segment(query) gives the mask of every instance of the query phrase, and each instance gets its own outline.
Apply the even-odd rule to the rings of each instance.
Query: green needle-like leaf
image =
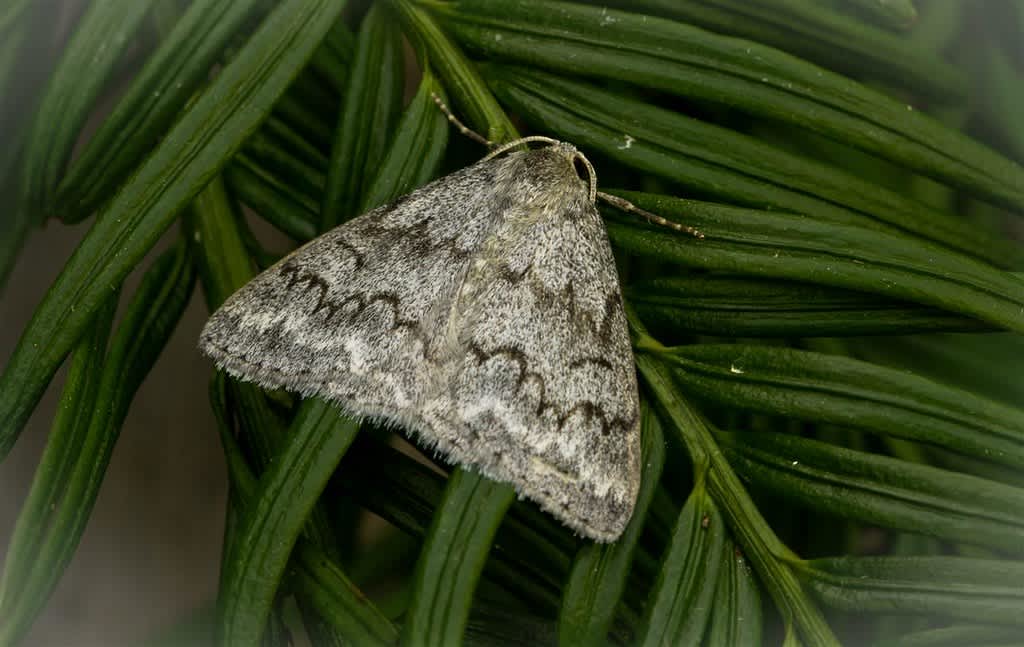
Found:
[[[708,647],[714,647],[719,645],[746,646],[755,647],[762,644],[762,615],[761,602],[756,581],[744,557],[731,541],[726,541],[726,549],[722,551],[722,563],[714,599],[711,621],[704,642]]]
[[[267,124],[248,139],[242,153],[236,159],[243,157],[251,161],[251,165],[260,169],[296,192],[302,194],[317,195],[322,193],[327,181],[323,170],[326,166],[326,158],[316,150],[293,151],[288,149],[301,147],[307,142],[292,131],[272,133],[269,127],[276,122],[268,120]],[[287,141],[283,141],[281,137],[288,137]]]
[[[730,459],[752,488],[760,492],[775,492],[794,502],[833,516],[856,519],[878,526],[889,527],[960,543],[977,545],[1018,555],[1024,553],[1024,520],[1019,513],[1024,507],[1024,490],[985,479],[878,455],[838,447],[798,436],[752,432],[733,436],[726,445]]]
[[[298,132],[309,141],[315,143],[320,150],[328,152],[335,124],[334,119],[335,115],[333,111],[326,114],[309,99],[301,95],[297,87],[284,94],[275,105],[273,114],[288,126]]]
[[[786,337],[855,336],[947,331],[975,331],[987,328],[983,322],[939,310],[853,291],[795,282],[731,276],[695,275],[647,280],[626,286],[626,296],[650,328],[680,333],[738,337]]]
[[[1016,407],[1024,403],[1024,383],[1016,379],[1024,368],[1024,336],[1012,333],[979,335],[946,335],[908,336],[874,339],[872,344],[864,340],[851,340],[850,351],[856,357],[880,364],[914,372],[924,377],[966,390],[981,394],[988,398]]]
[[[417,43],[420,52],[425,53],[431,67],[437,71],[455,106],[465,112],[467,124],[480,130],[489,140],[500,143],[513,140],[518,137],[517,131],[484,82],[474,66],[453,43],[433,18],[425,11],[409,0],[388,0],[400,18],[408,36]]]
[[[224,169],[224,181],[235,198],[251,209],[292,239],[301,242],[309,240],[316,235],[317,212],[312,200],[301,200],[304,196],[297,192],[286,188],[279,179],[273,176],[244,155],[239,155]]]
[[[51,594],[73,555],[90,516],[123,421],[135,392],[167,342],[190,298],[195,278],[194,267],[186,245],[180,240],[175,247],[157,259],[144,277],[112,339],[103,365],[92,412],[80,411],[88,420],[88,429],[75,440],[81,441],[74,449],[74,466],[65,465],[59,476],[67,479],[65,483],[50,485],[45,481],[55,475],[39,472],[39,487],[41,491],[64,489],[47,510],[25,510],[28,515],[50,514],[45,530],[31,521],[40,530],[22,539],[33,544],[34,557],[29,565],[21,565],[5,572],[0,585],[0,644],[12,644],[22,637]],[[66,451],[59,446],[68,439],[58,436],[54,453]],[[28,548],[14,545],[14,552],[25,554]]]
[[[402,72],[401,35],[396,22],[384,6],[375,4],[363,20],[356,44],[356,51],[338,124],[335,130],[323,204],[321,210],[320,230],[326,230],[357,215],[368,183],[367,178],[374,177],[383,158],[401,108],[403,77]]]
[[[671,93],[688,100],[698,99],[790,124],[863,149],[917,171],[969,189],[1016,210],[1024,209],[1024,170],[975,141],[919,113],[905,103],[891,99],[859,83],[754,41],[731,38],[699,29],[688,24],[594,6],[545,1],[525,3],[512,0],[463,0],[453,3],[430,3],[435,16],[461,41],[482,54],[576,76],[609,78]],[[914,79],[931,72],[951,72],[929,53],[926,63],[915,66]],[[760,24],[782,15],[778,8],[779,0],[771,0],[758,9]],[[871,70],[891,70],[907,58],[895,54]],[[787,7],[815,10],[809,2],[785,0]],[[858,38],[836,37],[843,44],[864,43]],[[754,4],[748,0],[729,0],[738,7]],[[684,0],[666,0],[673,5],[684,5]],[[626,130],[615,133],[621,143]]]
[[[666,645],[694,645],[699,643],[712,614],[712,603],[718,583],[719,572],[727,547],[724,523],[706,489],[702,475],[698,475],[698,480],[679,516],[657,579],[648,601],[638,643],[648,647]]]
[[[1024,411],[908,373],[845,357],[769,346],[700,344],[673,348],[669,353],[678,372],[676,379],[691,395],[731,407],[847,426],[935,445],[963,454],[1016,467],[1024,467]]]
[[[812,590],[831,605],[853,611],[881,611],[889,613],[914,613],[961,619],[971,622],[991,622],[1019,627],[1023,625],[1020,611],[1024,602],[1024,592],[1020,585],[1024,572],[1024,565],[1018,561],[944,557],[843,557],[818,559],[796,564],[797,570]]]
[[[862,12],[867,16],[883,25],[895,28],[909,28],[918,18],[918,13],[912,0],[844,0],[845,4]]]
[[[666,17],[705,28],[718,33],[743,37],[781,49],[855,77],[881,81],[900,89],[913,89],[914,93],[942,102],[962,101],[966,94],[967,81],[962,72],[945,61],[932,59],[902,38],[866,24],[834,6],[839,3],[810,3],[797,0],[716,0],[713,4],[695,0],[618,0],[617,4],[627,9]],[[879,4],[906,4],[901,0],[844,0],[858,5]]]
[[[214,178],[196,198],[187,212],[184,220],[191,244],[195,247],[200,279],[208,309],[213,312],[231,295],[255,276],[255,268],[245,249],[237,222],[238,216],[232,207],[220,178]]]
[[[354,53],[354,38],[343,21],[338,21],[325,39],[322,45],[314,53],[310,61],[310,66],[339,96],[343,93],[346,86]]]
[[[376,442],[357,448],[357,456],[342,466],[341,475],[345,481],[345,493],[361,505],[417,539],[425,536],[444,493],[445,480],[437,472],[403,453],[388,447],[376,447]],[[566,546],[565,531],[558,535],[551,532],[551,519],[525,504],[516,504],[502,524],[500,534],[494,544],[485,569],[487,579],[498,583],[512,594],[555,613],[558,607],[557,588],[563,580],[574,545]],[[453,516],[458,517],[460,512],[452,511]]]
[[[292,549],[308,516],[327,481],[358,431],[358,422],[340,418],[336,409],[325,401],[303,407],[289,430],[288,439],[265,474],[261,477],[251,499],[246,505],[244,515],[225,560],[225,570],[221,581],[220,604],[220,639],[223,644],[256,644],[260,638]]]
[[[68,488],[70,479],[78,462],[78,452],[86,437],[93,412],[96,408],[96,395],[102,375],[104,356],[118,299],[115,294],[96,314],[96,318],[73,351],[71,362],[56,416],[27,499],[21,509],[10,538],[4,563],[0,590],[9,595],[28,582],[36,563],[41,542],[45,537],[55,511]],[[0,609],[8,608],[16,602],[0,598]],[[27,617],[23,620],[27,625],[32,619]]]
[[[293,583],[314,605],[322,617],[334,626],[339,633],[355,645],[381,647],[396,644],[399,636],[397,628],[373,605],[369,603],[338,566],[327,560],[306,544],[298,544],[294,552],[296,560],[300,566],[292,576]]]
[[[400,119],[374,179],[366,190],[361,210],[365,212],[400,196],[404,195],[421,186],[436,176],[448,141],[449,124],[434,102],[431,95],[443,96],[442,89],[428,68],[424,68],[424,75],[416,94]]]
[[[323,191],[323,184],[328,158],[316,141],[308,139],[300,132],[272,114],[249,142],[250,146],[258,136],[264,136],[270,147],[268,154],[273,154],[290,173],[313,172],[320,179],[319,183],[307,180],[305,186],[312,186],[319,191]]]
[[[688,451],[698,470],[707,469],[708,491],[720,510],[735,539],[759,575],[780,609],[787,624],[794,623],[809,644],[838,645],[837,641],[815,604],[806,596],[795,576],[781,558],[790,554],[759,513],[701,417],[674,387],[669,369],[648,352],[659,353],[659,344],[644,333],[633,319],[632,323],[641,352],[636,359],[642,379],[650,386],[654,400]]]
[[[1011,626],[967,624],[956,624],[950,626],[923,630],[902,635],[897,638],[876,643],[876,647],[953,647],[961,645],[977,645],[1010,646],[1019,643],[1020,628]]]
[[[632,519],[621,537],[614,543],[605,545],[589,542],[581,548],[574,559],[569,579],[565,586],[559,618],[559,645],[565,647],[600,644],[605,641],[624,591],[639,539],[645,523],[647,511],[659,483],[665,460],[665,448],[660,423],[648,406],[642,409],[641,430],[643,465],[641,485]]]
[[[58,53],[51,48],[40,48],[39,43],[47,43],[57,26],[48,14],[48,8],[33,0],[8,0],[0,9],[0,97],[17,97],[17,100],[0,102],[0,132],[9,137],[0,151],[0,184],[12,183],[4,192],[4,205],[14,202],[11,198],[19,194],[12,176],[18,176],[15,167],[25,136],[25,124],[29,123],[35,112],[35,107],[47,78],[52,58]],[[10,241],[6,238],[22,225],[13,226],[8,215],[4,230],[0,230],[0,241],[8,244],[0,247],[0,278],[6,274],[6,265],[10,262],[2,249],[9,245],[16,248],[22,240]]]
[[[309,604],[344,638],[360,645],[375,645],[394,644],[397,638],[397,630],[349,579],[330,557],[307,538],[298,537],[293,551],[289,581],[303,601]],[[241,501],[247,506],[257,494],[259,484],[249,468],[227,421],[227,409],[224,373],[217,373],[211,385],[211,401],[216,417],[232,486]]]
[[[509,484],[498,484],[481,475],[457,468],[451,474],[438,510],[435,514],[416,568],[412,600],[403,629],[402,644],[408,646],[458,644],[464,633],[476,584],[492,545],[494,535],[515,495],[514,489]]]
[[[176,215],[205,185],[264,118],[343,8],[345,0],[285,0],[271,13],[241,51],[174,126],[160,144],[106,206],[35,313],[0,378],[0,457],[7,453],[61,361],[75,343],[101,303],[137,263],[173,221]]]
[[[152,6],[154,0],[112,0],[90,3],[51,78],[48,88],[35,116],[27,144],[24,197],[27,207],[41,220],[50,215],[59,181],[81,128],[108,80],[115,70],[134,33]]]
[[[589,85],[524,68],[488,67],[486,74],[496,94],[534,124],[553,132],[587,150],[593,149],[626,165],[657,174],[683,186],[742,205],[799,212],[842,223],[868,225],[889,232],[900,230],[1001,263],[1016,249],[971,223],[918,203],[898,193],[835,168],[786,152],[742,134]]]
[[[1010,330],[1024,331],[1024,280],[1019,276],[926,242],[854,225],[822,222],[814,218],[781,213],[733,208],[715,204],[646,194],[615,191],[643,209],[699,229],[705,237],[699,241],[664,228],[645,226],[633,217],[625,225],[620,217],[606,225],[613,244],[639,256],[740,275],[793,280],[856,290],[932,306],[968,315]]]
[[[1024,91],[1021,87],[1024,81],[1024,74],[1015,65],[1011,55],[1001,50],[997,43],[986,43],[982,51],[985,56],[985,63],[982,67],[982,73],[988,77],[986,85],[988,92],[983,104],[986,114],[994,123],[1004,138],[1005,144],[1018,160],[1024,159],[1024,128],[1016,117],[1024,110]]]
[[[192,3],[176,22],[172,31],[151,56],[130,87],[75,161],[59,184],[56,212],[65,222],[76,222],[85,218],[109,196],[160,138],[181,111],[189,97],[207,80],[211,68],[243,26],[251,22],[266,6],[261,0],[234,0],[230,2],[215,0],[201,0]],[[132,5],[146,4],[136,1]]]

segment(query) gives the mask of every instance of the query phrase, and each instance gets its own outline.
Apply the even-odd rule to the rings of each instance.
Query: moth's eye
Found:
[[[588,167],[580,157],[578,156],[573,158],[573,166],[578,177],[585,182],[590,182],[590,173]]]

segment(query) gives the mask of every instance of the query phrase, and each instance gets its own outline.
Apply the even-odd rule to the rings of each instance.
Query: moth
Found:
[[[304,245],[242,287],[212,315],[201,334],[200,347],[221,368],[240,379],[328,399],[352,415],[387,422],[415,433],[423,443],[458,464],[508,484],[578,533],[602,543],[617,540],[632,515],[641,473],[638,388],[617,272],[603,222],[596,207],[597,183],[593,165],[571,144],[535,135],[499,148],[477,163],[434,181],[393,202],[343,224]],[[542,142],[541,149],[512,150],[525,142]],[[629,209],[624,200],[600,195]]]

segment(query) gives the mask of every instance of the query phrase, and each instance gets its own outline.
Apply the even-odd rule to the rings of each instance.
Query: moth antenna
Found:
[[[666,227],[689,234],[700,239],[704,239],[704,234],[693,227],[679,224],[668,220],[662,217],[642,209],[638,207],[629,201],[613,195],[598,191],[596,196],[607,203],[623,211],[636,214],[646,219],[654,224]]]
[[[484,160],[490,159],[522,144],[532,142],[542,142],[548,144],[555,144],[559,141],[549,137],[538,135],[528,136],[514,140],[500,146],[494,142],[485,138],[465,125],[454,115],[450,109],[436,93],[432,92],[431,96],[435,103],[451,124],[455,126],[461,134],[487,147],[491,150]]]
[[[577,151],[574,156],[574,159],[580,161],[587,170],[589,186],[589,198],[591,203],[595,202],[598,194],[596,172],[591,162],[581,153]]]
[[[500,146],[470,128],[460,121],[436,92],[431,92],[432,99],[450,123],[456,127],[461,134],[491,149],[484,160],[489,160],[507,151],[529,142],[540,142],[552,145],[557,144],[558,140],[543,135],[533,135],[514,140]],[[576,156],[586,165],[589,174],[591,201],[600,198],[615,207],[627,212],[638,214],[653,223],[687,233],[699,238],[704,238],[703,234],[694,228],[669,221],[664,218],[643,210],[624,199],[596,190],[596,176],[593,166],[585,156],[581,154]]]
[[[462,123],[442,100],[437,93],[431,92],[432,99],[451,124],[457,128],[461,134],[479,143],[492,150],[496,147],[496,144],[485,137],[474,131]]]
[[[488,160],[493,158],[507,151],[517,147],[525,143],[534,142],[540,142],[552,145],[559,143],[559,141],[550,137],[539,135],[531,135],[511,141],[491,150],[483,159]]]

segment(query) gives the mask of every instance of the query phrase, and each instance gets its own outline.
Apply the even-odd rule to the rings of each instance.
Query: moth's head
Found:
[[[597,179],[595,169],[588,159],[572,144],[558,141],[551,145],[550,149],[571,165],[573,171],[579,179],[587,184],[589,191],[589,198],[592,203],[596,200],[597,186]]]
[[[534,178],[538,184],[552,185],[557,184],[569,188],[578,186],[587,192],[590,202],[596,201],[597,187],[596,173],[592,164],[573,144],[542,136],[528,136],[508,143],[491,152],[485,159],[491,159],[525,143],[540,142],[545,146],[518,154],[524,163],[523,171]]]

